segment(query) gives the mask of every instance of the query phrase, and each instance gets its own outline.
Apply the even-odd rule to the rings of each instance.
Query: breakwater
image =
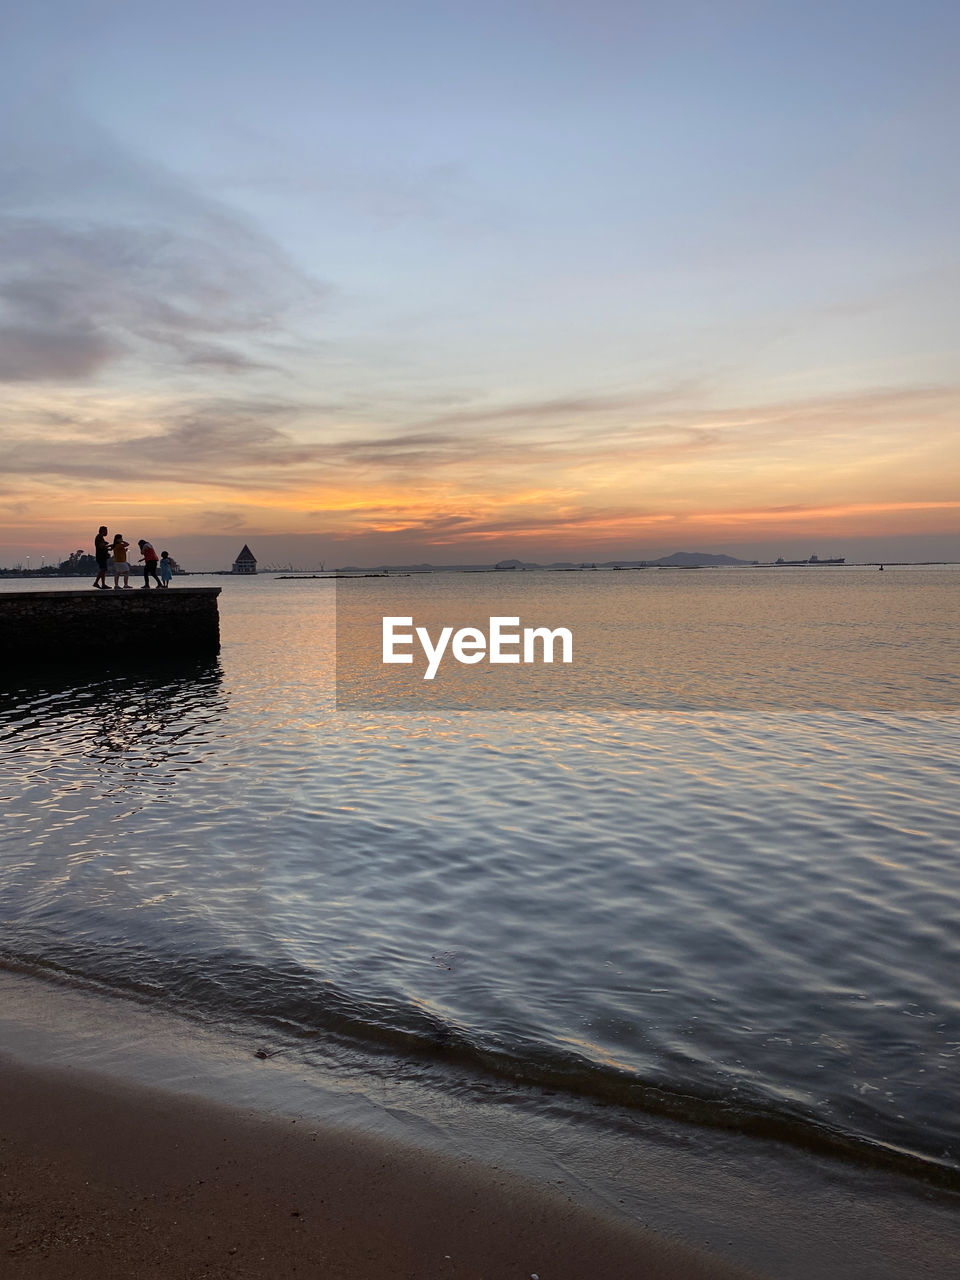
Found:
[[[218,653],[220,648],[218,598],[221,588],[99,590],[87,589],[32,592],[0,593],[0,659],[70,662],[98,654],[105,655],[118,646],[172,657]]]

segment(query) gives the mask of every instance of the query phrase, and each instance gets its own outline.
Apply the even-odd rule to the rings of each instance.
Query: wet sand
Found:
[[[502,1171],[305,1121],[282,1120],[76,1071],[28,1067],[0,1059],[0,1271],[7,1280],[189,1280],[260,1277],[342,1280],[531,1280],[742,1280],[751,1274],[675,1243],[602,1216]]]

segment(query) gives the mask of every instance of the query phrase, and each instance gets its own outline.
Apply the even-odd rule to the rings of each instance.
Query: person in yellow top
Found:
[[[129,564],[127,558],[128,543],[122,539],[122,535],[117,533],[110,548],[114,561],[114,589],[119,589],[119,577],[124,576],[124,589],[130,589],[129,578]]]

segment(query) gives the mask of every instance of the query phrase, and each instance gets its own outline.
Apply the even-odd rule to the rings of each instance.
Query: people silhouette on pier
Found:
[[[137,541],[141,552],[139,559],[144,562],[144,583],[142,589],[149,589],[151,575],[159,589],[162,585],[157,571],[159,557],[153,547],[148,541],[141,539]]]
[[[111,545],[111,550],[114,561],[114,589],[119,589],[119,580],[122,575],[124,581],[124,589],[130,589],[129,578],[129,563],[127,557],[128,542],[124,541],[121,534],[117,533]]]
[[[107,526],[101,526],[95,538],[95,555],[97,563],[97,575],[92,586],[98,589],[107,589],[106,575],[110,552],[110,548],[106,540],[108,532]]]

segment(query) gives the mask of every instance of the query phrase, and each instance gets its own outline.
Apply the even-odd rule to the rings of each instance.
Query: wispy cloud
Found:
[[[90,377],[110,360],[119,354],[121,349],[111,337],[93,325],[79,318],[45,323],[31,323],[26,317],[10,316],[11,308],[5,308],[5,317],[13,322],[0,324],[0,382],[41,382],[49,380],[81,381]]]
[[[232,401],[217,398],[201,403],[143,404],[93,398],[81,412],[43,415],[26,429],[6,428],[4,469],[9,476],[94,480],[107,475],[112,481],[135,481],[160,486],[171,483],[241,488],[272,483],[282,490],[285,471],[317,461],[318,449],[299,440],[281,425],[298,416],[300,407],[271,400]],[[104,441],[114,445],[109,467],[104,467]]]
[[[11,382],[83,382],[113,363],[138,360],[149,366],[153,380],[167,378],[178,369],[244,374],[273,367],[275,343],[294,310],[319,309],[330,287],[306,277],[271,240],[246,221],[156,166],[145,166],[77,114],[68,119],[21,112],[0,127],[0,380]]]
[[[305,512],[324,507],[315,497],[332,487],[355,493],[362,484],[370,500],[380,488],[410,487],[420,503],[426,493],[469,504],[481,493],[515,501],[521,494],[616,493],[633,483],[639,502],[659,491],[677,466],[736,477],[735,468],[775,459],[785,477],[795,468],[812,477],[823,459],[858,467],[862,477],[890,455],[933,454],[950,440],[948,429],[960,408],[960,388],[940,387],[718,408],[691,404],[662,409],[646,392],[631,398],[583,397],[562,410],[579,416],[564,430],[545,429],[559,409],[556,401],[478,409],[470,426],[426,429],[417,422],[407,432],[369,433],[336,411],[294,398],[234,395],[127,397],[91,392],[35,393],[12,408],[0,406],[0,424],[6,440],[5,472],[25,476],[93,477],[103,472],[102,460],[91,444],[107,437],[130,446],[110,467],[117,480],[143,476],[142,458],[149,458],[153,482],[272,489],[278,501],[297,500]]]

